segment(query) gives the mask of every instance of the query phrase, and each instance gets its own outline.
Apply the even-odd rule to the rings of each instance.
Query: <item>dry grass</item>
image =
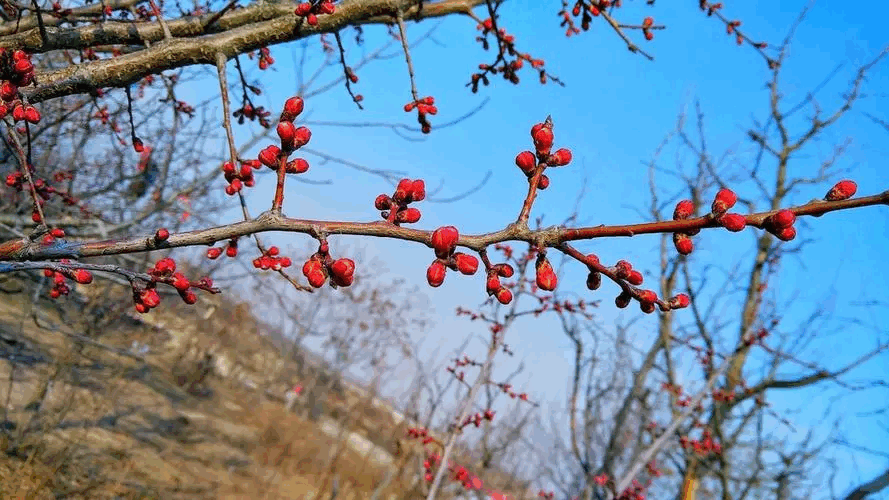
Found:
[[[53,310],[46,302],[35,305],[42,328],[29,316],[26,295],[3,296],[0,305],[0,405],[10,402],[0,419],[16,425],[9,433],[0,432],[0,498],[120,498],[329,499],[335,491],[338,499],[370,498],[376,489],[380,500],[422,497],[417,474],[422,448],[402,440],[406,425],[395,425],[392,415],[351,390],[329,392],[324,418],[313,422],[285,410],[277,395],[293,383],[294,374],[305,369],[283,359],[278,349],[264,336],[246,333],[262,327],[245,306],[216,301],[213,315],[205,309],[174,306],[151,313],[152,324],[140,325],[120,316],[101,332],[88,335],[112,349],[75,341],[65,332],[83,335],[89,328],[70,319],[88,309],[79,305],[71,311]],[[226,381],[212,375],[200,384],[205,394],[199,397],[177,384],[176,376],[209,350],[228,359],[241,376],[248,376],[271,393],[248,389],[234,377]],[[379,463],[347,443],[361,436],[392,456],[390,463]],[[134,338],[153,347],[143,361],[114,351],[127,349]],[[116,300],[103,294],[95,300]],[[25,407],[36,400],[39,409]]]

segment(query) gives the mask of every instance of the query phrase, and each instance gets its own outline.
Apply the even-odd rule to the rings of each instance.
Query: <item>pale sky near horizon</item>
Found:
[[[632,54],[603,23],[595,23],[592,31],[567,40],[558,26],[555,3],[505,3],[503,25],[516,36],[520,48],[546,60],[548,69],[567,84],[540,86],[526,69],[519,87],[495,78],[475,96],[463,86],[478,63],[491,59],[472,41],[477,33],[471,19],[449,19],[440,24],[433,38],[413,51],[420,95],[435,95],[440,114],[431,118],[433,126],[459,116],[489,98],[483,109],[457,126],[437,130],[420,142],[405,141],[386,128],[350,128],[313,126],[311,148],[369,167],[404,170],[410,178],[423,177],[431,187],[445,180],[440,197],[452,196],[477,184],[490,170],[491,178],[482,190],[452,204],[420,203],[423,218],[415,227],[429,229],[452,223],[467,233],[488,232],[514,220],[527,184],[512,162],[517,152],[530,148],[529,127],[551,113],[555,123],[556,147],[570,147],[575,162],[551,173],[552,184],[537,200],[534,214],[546,214],[545,224],[557,223],[572,211],[581,184],[587,192],[579,206],[583,224],[638,222],[648,200],[648,162],[683,110],[693,118],[695,99],[705,112],[709,149],[717,156],[730,150],[739,161],[749,161],[752,147],[745,133],[755,121],[767,118],[768,95],[763,86],[770,75],[761,57],[748,47],[737,47],[716,19],[709,19],[690,3],[670,11],[665,4],[649,8],[633,1],[620,18],[632,23],[648,14],[669,27],[643,46],[656,57],[654,63]],[[799,257],[788,255],[774,283],[789,330],[806,321],[814,308],[826,308],[835,319],[821,326],[832,329],[809,353],[833,367],[887,339],[886,288],[889,225],[886,206],[828,215],[798,227],[800,237],[814,240]],[[836,77],[815,96],[824,110],[833,110],[857,69],[889,42],[883,22],[889,10],[881,1],[850,8],[817,2],[799,29],[783,73],[782,88],[794,103],[840,66]],[[859,182],[859,194],[873,194],[889,188],[883,165],[889,151],[889,132],[866,117],[865,112],[889,121],[889,105],[883,89],[889,88],[889,61],[884,61],[865,82],[866,94],[858,106],[791,165],[791,176],[811,173],[846,137],[852,138],[831,181],[847,176]],[[357,244],[386,264],[387,276],[406,278],[405,288],[418,285],[434,308],[435,326],[423,333],[432,345],[454,350],[468,334],[485,335],[485,330],[452,314],[457,306],[474,307],[485,299],[483,278],[458,276],[450,271],[443,287],[434,290],[425,285],[425,270],[433,256],[427,247],[394,241],[331,237],[333,252],[340,241]],[[382,179],[306,155],[311,165],[307,179],[331,182],[330,186],[289,182],[284,212],[301,218],[375,220],[374,197],[393,188]],[[307,102],[307,120],[415,123],[414,116],[400,110],[410,95],[403,58],[393,49],[392,57],[361,69],[355,91],[364,94],[365,112],[358,111],[341,85]],[[506,339],[517,355],[500,368],[506,374],[521,359],[528,365],[524,388],[552,412],[565,397],[571,356],[567,340],[552,320],[519,322]],[[778,45],[806,2],[754,0],[727,4],[725,14],[743,20],[742,28],[754,38]],[[839,409],[823,414],[836,391],[827,384],[809,390],[769,397],[777,409],[789,411],[797,428],[776,430],[797,441],[809,427],[824,435]],[[843,398],[839,404],[852,409],[841,430],[854,442],[889,451],[889,423],[884,416],[857,416],[887,397],[885,388]],[[580,245],[610,263],[625,257],[640,269],[655,270],[656,236]],[[694,255],[699,266],[715,261],[727,266],[751,245],[754,231],[737,234],[714,230],[702,237]],[[258,100],[276,114],[282,102],[294,92],[293,56],[283,47],[271,47],[277,63],[262,76],[267,90]],[[596,294],[584,291],[584,271],[569,263],[561,288],[603,301],[596,318],[604,326],[637,314],[637,306],[621,311],[614,307],[615,286],[606,283]],[[848,453],[836,453],[842,477],[835,479],[836,494],[886,468],[889,459],[860,452],[854,463]],[[889,374],[884,357],[862,366],[856,377],[888,379]],[[270,183],[260,181],[249,198],[253,214],[266,209]],[[367,27],[367,48],[347,51],[350,62],[385,38],[385,28]],[[302,250],[308,238],[266,235],[265,241]],[[821,197],[830,183],[803,188],[795,203]],[[675,165],[677,147],[666,148],[660,162],[665,169]],[[645,340],[654,317],[636,323],[634,334]],[[739,181],[738,195],[756,196],[752,183]],[[409,34],[418,36],[434,24],[411,26]],[[467,352],[482,357],[481,344],[475,341]],[[882,303],[869,308],[854,306],[870,300]],[[357,274],[371,272],[358,263]]]

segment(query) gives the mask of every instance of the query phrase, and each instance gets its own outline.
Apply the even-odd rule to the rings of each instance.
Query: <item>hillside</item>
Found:
[[[233,303],[222,296],[201,297],[201,307],[189,307],[169,301],[146,317],[132,313],[122,286],[90,285],[89,297],[75,293],[57,302],[42,299],[32,302],[35,283],[6,277],[0,284],[0,391],[0,424],[0,498],[272,498],[423,498],[421,447],[405,439],[408,423],[395,409],[363,388],[332,373],[319,358],[294,347],[251,314],[249,305]],[[519,499],[529,494],[528,486],[501,473],[484,477],[487,486]],[[307,381],[326,390],[311,390],[299,396],[292,412],[285,410],[284,394],[296,383]],[[447,498],[460,493],[459,487],[442,497]],[[469,466],[470,457],[457,455]]]

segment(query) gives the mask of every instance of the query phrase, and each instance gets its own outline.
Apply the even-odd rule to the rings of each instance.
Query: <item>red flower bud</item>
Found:
[[[737,201],[737,195],[732,191],[726,188],[722,188],[717,194],[711,208],[712,212],[717,215],[721,215],[734,206]]]
[[[825,196],[825,200],[830,201],[838,201],[847,199],[853,196],[857,190],[857,186],[855,182],[850,180],[842,180],[833,186],[829,192]]]
[[[657,302],[657,296],[655,292],[651,290],[642,290],[639,294],[639,299],[641,302],[652,303]]]
[[[186,304],[192,305],[197,302],[197,297],[195,293],[191,291],[180,292],[181,297]]]
[[[284,105],[282,113],[280,117],[280,121],[292,122],[304,109],[304,100],[298,95],[287,100]],[[297,15],[303,15],[307,14],[309,9],[311,9],[311,4],[307,3],[302,3],[297,6],[297,11],[306,7],[306,12],[302,14],[297,13]]]
[[[553,145],[554,135],[551,128],[543,126],[533,133],[532,137],[536,149],[539,154],[544,154],[549,153]]]
[[[322,270],[318,270],[306,276],[309,284],[315,288],[320,288],[324,283],[326,279],[326,276]]]
[[[600,287],[602,282],[600,273],[595,271],[591,271],[588,275],[586,282],[587,288],[594,291]]]
[[[182,291],[187,290],[190,286],[190,282],[185,276],[180,273],[175,273],[173,276],[173,285],[177,290]]]
[[[536,166],[537,164],[535,155],[529,151],[523,151],[516,156],[515,163],[521,170],[527,174],[530,174]]]
[[[443,283],[446,272],[446,266],[439,260],[435,260],[429,267],[427,270],[427,281],[431,287],[438,287]]]
[[[92,282],[93,278],[90,272],[86,270],[82,269],[78,269],[73,272],[73,277],[75,281],[81,284],[88,284]]]
[[[18,87],[12,83],[8,81],[4,81],[0,87],[0,97],[5,101],[10,101],[14,100],[17,95],[18,91]]]
[[[444,258],[451,254],[456,246],[459,236],[457,228],[453,226],[445,226],[439,228],[434,231],[431,237],[431,245],[435,250],[437,257]]]
[[[790,226],[782,229],[775,234],[780,239],[784,241],[789,241],[794,239],[796,235],[796,231],[794,227]]]
[[[498,275],[502,277],[508,278],[513,277],[514,271],[511,265],[506,263],[498,264],[498,265],[494,267]]]
[[[495,293],[495,297],[500,303],[504,305],[508,304],[512,301],[513,295],[509,289],[505,287],[500,287]]]
[[[737,214],[726,214],[719,218],[718,222],[729,231],[736,232],[742,231],[746,225],[746,219],[743,215]]]
[[[352,283],[354,275],[355,265],[353,260],[346,258],[342,258],[335,261],[331,266],[331,272],[333,276],[333,279],[336,284],[342,286],[348,286]]]
[[[401,223],[415,223],[419,221],[421,217],[421,210],[411,207],[397,213],[395,221]]]
[[[490,293],[494,293],[501,288],[501,283],[499,277],[495,274],[491,274],[487,276],[486,285],[486,290]]]
[[[572,159],[572,155],[571,151],[565,148],[559,148],[550,158],[550,166],[564,166],[570,163]]]
[[[223,249],[214,247],[207,250],[207,257],[210,259],[214,259],[218,258],[221,254]]]
[[[690,304],[690,300],[687,294],[681,293],[675,296],[671,299],[669,303],[672,309],[676,309],[685,308]]]
[[[302,126],[295,129],[294,142],[294,148],[297,149],[303,146],[309,142],[311,137],[311,131],[306,127]]]
[[[550,181],[548,177],[545,174],[540,176],[538,183],[538,189],[543,190],[544,190],[550,185]]]
[[[158,306],[160,302],[160,297],[155,289],[148,289],[143,291],[140,295],[141,302],[148,308],[153,308]]]
[[[626,308],[629,304],[632,298],[630,294],[626,292],[622,292],[615,298],[615,303],[618,308]]]
[[[301,158],[297,158],[290,161],[286,164],[285,172],[291,174],[298,174],[305,173],[309,168],[309,164],[305,159]]]
[[[641,285],[644,279],[642,275],[639,271],[631,270],[626,280],[631,284],[635,286]]]
[[[538,258],[536,265],[536,283],[539,288],[548,291],[553,291],[557,285],[557,277],[551,265],[545,257],[543,258]]]
[[[425,199],[426,192],[425,191],[425,183],[421,178],[412,182],[410,191],[411,195],[413,201],[421,201]]]
[[[412,193],[412,181],[409,179],[403,179],[399,181],[393,194],[393,199],[398,202],[402,203],[409,202],[409,198]]]
[[[170,234],[169,232],[170,231],[165,228],[161,228],[156,231],[155,238],[156,241],[161,242],[165,241],[169,238]]]
[[[455,265],[460,272],[466,275],[473,275],[477,271],[479,264],[478,259],[474,256],[458,252],[454,253]]]
[[[278,163],[278,157],[281,151],[279,147],[274,145],[270,145],[261,151],[258,156],[259,161],[263,164],[270,168],[277,169]]]
[[[391,200],[388,195],[384,194],[380,194],[375,200],[374,205],[377,210],[386,210],[390,208],[391,204]]]
[[[37,124],[40,120],[40,114],[38,110],[32,106],[29,105],[24,108],[24,119],[30,123]]]
[[[684,220],[689,218],[693,214],[694,210],[694,206],[691,200],[683,200],[676,204],[673,214],[673,220]]]
[[[320,261],[316,258],[311,258],[305,262],[302,269],[304,276],[309,277],[310,274],[321,271],[322,265]]]
[[[781,229],[792,226],[794,223],[796,218],[794,213],[790,210],[784,209],[777,212],[769,217],[769,222],[774,229]]]
[[[688,235],[680,233],[673,233],[673,240],[676,251],[683,255],[689,255],[693,250],[693,244],[691,240]]]
[[[629,275],[632,270],[632,264],[625,260],[619,260],[615,265],[616,273],[619,278],[626,279]]]
[[[296,130],[296,128],[291,121],[282,121],[278,123],[276,130],[281,142],[281,146],[283,149],[290,150],[294,149],[294,141]]]

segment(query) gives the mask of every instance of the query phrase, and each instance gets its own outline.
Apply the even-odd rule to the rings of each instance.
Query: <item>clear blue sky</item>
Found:
[[[498,229],[515,218],[527,183],[512,162],[515,154],[530,147],[528,128],[550,113],[555,121],[556,145],[573,149],[574,163],[551,174],[552,186],[540,196],[534,211],[553,224],[571,212],[578,188],[585,179],[589,190],[581,206],[582,219],[591,224],[636,222],[648,199],[646,163],[666,134],[675,126],[677,114],[699,99],[706,115],[710,151],[734,151],[744,160],[751,148],[745,133],[755,120],[766,119],[768,71],[761,57],[748,47],[738,48],[718,21],[706,18],[691,2],[676,7],[635,1],[618,18],[636,23],[648,14],[669,27],[643,46],[656,57],[654,63],[631,53],[604,23],[595,23],[592,31],[566,40],[556,18],[557,2],[507,2],[501,24],[516,36],[520,49],[546,60],[548,69],[568,85],[539,85],[527,70],[519,87],[497,79],[474,96],[464,85],[477,64],[491,60],[473,41],[477,33],[473,21],[462,17],[441,22],[430,41],[413,50],[419,92],[436,97],[440,115],[431,118],[433,125],[454,119],[489,98],[484,109],[458,126],[437,130],[420,142],[408,142],[384,128],[313,127],[311,147],[368,167],[402,170],[432,186],[445,180],[441,196],[454,195],[476,184],[490,170],[493,176],[483,190],[454,204],[421,204],[423,229],[452,223],[468,234]],[[873,326],[861,329],[848,320],[829,322],[830,336],[810,348],[811,360],[828,360],[831,368],[887,338],[886,308],[860,308],[851,304],[880,298],[889,272],[886,207],[828,215],[798,233],[815,240],[798,259],[788,256],[782,267],[778,298],[791,301],[784,324],[790,329],[809,315],[817,303],[828,302],[836,318],[857,318]],[[840,75],[816,96],[823,109],[832,110],[856,69],[889,42],[884,23],[889,10],[883,2],[857,3],[854,9],[823,1],[815,5],[797,35],[783,74],[783,88],[792,102],[800,99],[841,63]],[[838,165],[858,182],[861,195],[889,189],[889,176],[883,175],[889,133],[867,119],[863,111],[889,120],[886,92],[889,70],[884,62],[867,80],[865,100],[791,166],[791,174],[813,172],[835,145],[848,137],[853,141]],[[486,335],[477,325],[452,317],[456,305],[472,307],[484,299],[483,277],[466,278],[450,273],[443,287],[433,290],[425,286],[425,269],[433,257],[428,247],[365,238],[360,244],[387,264],[389,275],[406,278],[407,286],[422,285],[435,309],[436,325],[424,334],[430,347],[456,348],[468,334]],[[310,157],[309,179],[334,183],[320,186],[289,182],[285,205],[286,214],[305,218],[374,220],[373,197],[393,188],[382,179]],[[415,124],[414,115],[400,111],[410,94],[404,59],[393,49],[391,57],[360,70],[356,91],[364,94],[365,111],[358,111],[341,86],[307,102],[308,120],[381,121]],[[529,367],[524,390],[553,405],[564,400],[570,356],[567,343],[552,321],[525,321],[509,334],[507,341]],[[754,38],[778,45],[806,1],[753,1],[727,3],[726,15],[743,20],[743,28]],[[887,396],[885,390],[840,400],[847,413],[843,430],[852,441],[885,450],[889,449],[888,420],[856,416]],[[787,431],[789,439],[800,439],[808,427],[832,421],[821,412],[832,392],[821,386],[805,393],[770,397],[778,409],[802,409],[792,414],[798,433]],[[267,91],[258,101],[274,111],[296,90],[292,60],[299,55],[295,45],[272,47],[277,63],[262,76]],[[608,263],[627,257],[640,269],[654,269],[655,236],[585,245]],[[752,232],[736,235],[718,231],[702,240],[696,255],[701,265],[714,259],[729,260],[752,241]],[[861,454],[856,462],[840,452],[839,494],[851,483],[869,478],[886,465],[886,459]],[[597,319],[606,325],[625,315],[612,306],[615,287],[606,283],[592,298],[603,300]],[[366,50],[347,44],[350,63],[385,39],[383,28],[366,28]],[[272,185],[261,181],[250,200],[254,213],[267,208]],[[583,290],[584,273],[571,264],[562,283],[563,290]],[[856,376],[889,378],[885,358],[864,366]],[[264,239],[303,249],[305,239],[282,235]],[[823,196],[825,185],[806,190],[795,203]],[[438,21],[409,27],[415,38]],[[652,319],[636,324],[642,340]],[[333,238],[334,252],[339,241],[358,242],[355,238]],[[506,362],[498,373],[508,373],[516,362]],[[467,352],[481,357],[480,343]],[[336,66],[321,82],[338,75]],[[358,275],[370,272],[358,262]]]

